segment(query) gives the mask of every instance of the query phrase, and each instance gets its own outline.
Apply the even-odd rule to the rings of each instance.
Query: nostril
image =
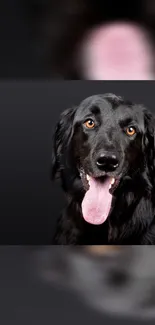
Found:
[[[114,155],[111,156],[111,161],[114,166],[118,167],[118,160],[116,156]]]
[[[116,169],[118,166],[118,162],[115,164],[113,164],[113,167]]]
[[[106,163],[106,158],[103,156],[102,156],[98,158],[97,161],[97,165],[100,165],[98,166],[103,165]]]
[[[118,166],[118,160],[116,156],[114,155],[102,155],[104,154],[100,155],[97,159],[96,163],[99,168],[106,171],[106,170],[109,171],[116,169]]]

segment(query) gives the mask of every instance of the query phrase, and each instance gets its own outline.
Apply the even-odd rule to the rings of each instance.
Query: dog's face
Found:
[[[105,95],[98,95],[87,98],[72,113],[72,120],[67,125],[68,139],[68,143],[65,144],[66,148],[66,160],[68,151],[72,165],[80,176],[85,193],[82,203],[82,210],[84,218],[87,222],[94,224],[101,224],[106,220],[112,208],[113,197],[116,196],[126,179],[132,180],[136,177],[138,173],[142,174],[146,169],[147,161],[150,156],[150,152],[154,147],[154,131],[153,118],[142,106],[123,101],[123,99],[111,94]],[[61,152],[62,144],[59,143],[58,147]],[[62,135],[65,137],[65,133]]]
[[[116,180],[120,180],[124,176],[138,168],[144,158],[143,145],[143,140],[145,132],[144,115],[141,109],[135,105],[123,103],[115,107],[107,100],[101,96],[94,96],[94,98],[86,99],[79,107],[75,115],[73,123],[74,132],[72,140],[73,149],[76,160],[79,165],[78,168],[82,168],[86,174],[95,178],[101,178],[106,176]]]

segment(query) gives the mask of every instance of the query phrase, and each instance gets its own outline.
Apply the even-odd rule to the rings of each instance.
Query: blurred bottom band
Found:
[[[67,289],[75,293],[90,307],[101,312],[116,316],[126,317],[138,319],[155,319],[155,251],[154,247],[146,246],[129,246],[123,247],[109,246],[97,246],[69,247],[49,246],[47,247],[40,247],[30,254],[33,261],[34,269],[42,280],[50,285]]]

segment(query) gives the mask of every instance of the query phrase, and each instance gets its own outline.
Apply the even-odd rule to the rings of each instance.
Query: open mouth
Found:
[[[90,187],[91,183],[90,181],[93,177],[95,181],[101,183],[99,184],[104,184],[105,181],[109,179],[109,190],[110,194],[114,195],[114,192],[118,186],[119,184],[119,179],[114,178],[116,177],[111,177],[107,175],[102,176],[98,177],[94,177],[90,176],[87,174],[85,172],[82,168],[80,171],[80,173],[81,179],[85,190],[88,191]]]
[[[108,217],[110,213],[112,206],[112,201],[114,193],[119,184],[119,180],[111,176],[106,175],[99,177],[94,177],[87,174],[86,174],[83,169],[80,173],[81,179],[86,192],[82,202],[82,211],[83,217],[87,222],[92,224],[97,225],[104,223]]]
[[[104,184],[104,180],[105,182],[109,177],[109,193],[113,195],[114,192],[118,186],[119,182],[119,180],[113,177],[108,176],[106,175],[107,176],[103,176],[101,177],[95,178],[96,182],[100,182],[100,183]],[[87,173],[86,175],[86,178],[88,187],[90,188],[90,177]]]

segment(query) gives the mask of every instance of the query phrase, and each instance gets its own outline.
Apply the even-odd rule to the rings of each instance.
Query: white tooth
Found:
[[[87,173],[86,177],[88,182],[89,182],[90,178],[90,177]]]
[[[110,183],[109,189],[111,189],[112,185]]]
[[[111,183],[111,185],[115,183],[115,178],[112,178]]]

